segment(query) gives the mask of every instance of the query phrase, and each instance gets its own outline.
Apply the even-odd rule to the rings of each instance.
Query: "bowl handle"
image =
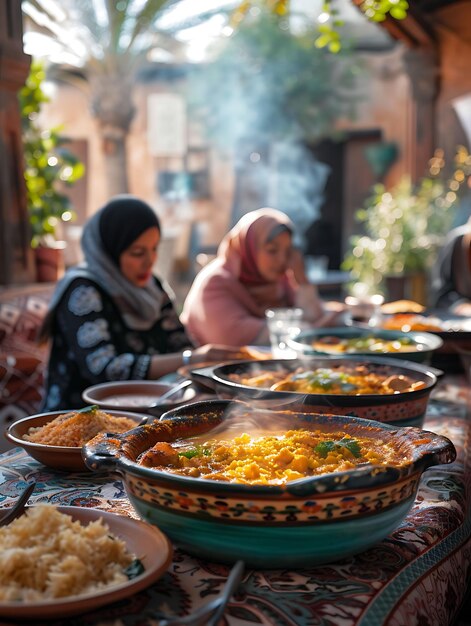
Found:
[[[438,378],[440,378],[445,375],[445,372],[442,370],[432,366],[428,365],[426,365],[426,369],[433,374]]]
[[[192,381],[205,387],[213,391],[216,391],[216,382],[213,378],[214,369],[218,366],[217,365],[205,367],[192,369],[189,374]]]
[[[82,447],[82,456],[88,469],[95,472],[102,472],[117,471],[117,462],[119,454],[119,450],[121,442],[113,435],[107,433],[97,437]]]

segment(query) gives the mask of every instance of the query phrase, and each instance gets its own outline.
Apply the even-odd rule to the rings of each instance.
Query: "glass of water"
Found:
[[[301,330],[303,312],[302,308],[290,307],[278,308],[267,309],[265,313],[267,321],[273,358],[294,358],[297,356],[295,351],[288,347],[288,339],[295,337]]]

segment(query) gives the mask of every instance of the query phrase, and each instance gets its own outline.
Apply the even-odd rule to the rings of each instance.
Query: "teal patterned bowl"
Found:
[[[249,566],[269,568],[299,567],[334,561],[364,550],[377,543],[397,527],[412,506],[422,472],[431,465],[451,462],[455,457],[455,448],[448,439],[416,428],[393,428],[383,423],[342,416],[252,410],[245,403],[214,400],[192,404],[167,412],[161,419],[119,435],[100,435],[83,448],[85,463],[92,471],[111,470],[121,474],[129,500],[141,518],[157,526],[187,553],[215,561],[232,562],[242,558]],[[259,422],[267,416],[272,424],[277,419],[289,419],[289,428],[320,429],[327,432],[342,430],[352,435],[373,437],[392,442],[403,463],[398,467],[359,466],[352,470],[295,480],[285,485],[250,485],[177,475],[163,470],[141,466],[136,462],[140,454],[160,441],[169,441],[211,432],[223,423],[244,417]]]

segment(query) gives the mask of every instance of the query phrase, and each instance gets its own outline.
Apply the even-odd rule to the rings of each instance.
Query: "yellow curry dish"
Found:
[[[213,480],[246,484],[280,485],[294,480],[317,475],[350,470],[360,465],[399,466],[406,460],[399,457],[396,449],[392,443],[380,439],[363,436],[352,436],[342,431],[326,433],[319,430],[298,429],[275,433],[261,434],[242,433],[230,439],[216,438],[205,440],[201,438],[177,440],[171,443],[159,442],[141,456],[138,464],[182,475]]]
[[[284,391],[300,393],[345,395],[352,396],[373,394],[387,395],[415,391],[426,387],[426,382],[421,380],[414,380],[409,376],[401,374],[386,375],[377,373],[362,365],[350,368],[330,368],[322,367],[308,370],[298,367],[293,373],[285,370],[262,370],[255,374],[250,373],[240,374],[233,373],[229,375],[230,380],[242,385],[275,391]]]

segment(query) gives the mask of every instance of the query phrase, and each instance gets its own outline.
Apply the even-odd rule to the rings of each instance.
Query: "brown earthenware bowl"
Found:
[[[80,614],[98,609],[111,603],[121,601],[146,588],[163,576],[172,561],[173,548],[166,536],[156,528],[135,519],[96,509],[68,506],[57,508],[60,512],[69,516],[83,525],[87,525],[100,519],[107,524],[112,534],[124,541],[129,552],[138,556],[144,567],[144,571],[134,578],[113,586],[97,588],[92,593],[55,598],[45,601],[22,602],[16,601],[0,601],[0,617],[14,619],[19,624],[28,621],[32,626],[39,621]]]
[[[191,376],[195,381],[212,387],[220,398],[233,398],[247,401],[258,407],[306,412],[328,413],[366,418],[398,426],[422,426],[431,392],[437,383],[436,370],[423,364],[383,357],[327,356],[309,356],[292,359],[229,362],[193,370]],[[424,383],[423,388],[391,394],[369,394],[353,395],[346,393],[330,393],[328,387],[321,393],[272,390],[268,387],[251,386],[233,379],[238,376],[250,377],[261,375],[267,372],[279,372],[288,374],[296,372],[307,374],[318,369],[324,369],[337,373],[353,370],[359,366],[365,367],[368,371],[384,378],[403,375],[415,381]]]
[[[64,410],[39,414],[23,418],[11,424],[4,434],[7,439],[14,444],[21,447],[33,458],[47,466],[58,470],[83,472],[88,470],[83,460],[80,447],[58,446],[48,445],[31,442],[24,439],[24,435],[32,428],[41,427],[48,423],[58,416],[69,412]],[[107,411],[108,414],[117,417],[126,417],[136,422],[136,426],[141,425],[149,416],[141,414],[121,411]]]

